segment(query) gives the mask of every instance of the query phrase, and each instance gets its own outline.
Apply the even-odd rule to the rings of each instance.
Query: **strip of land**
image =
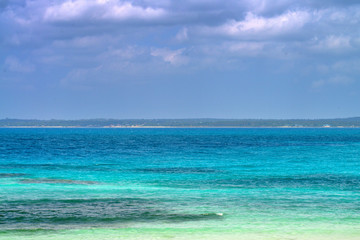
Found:
[[[23,119],[0,119],[0,127],[5,128],[37,128],[41,127],[46,128],[195,128],[262,128],[302,128],[306,127],[323,128],[339,128],[343,127],[350,128],[356,128],[360,127],[360,117],[354,117],[350,118],[318,119],[216,119],[212,118],[196,119],[92,119],[70,120],[57,120],[53,119],[49,120]]]

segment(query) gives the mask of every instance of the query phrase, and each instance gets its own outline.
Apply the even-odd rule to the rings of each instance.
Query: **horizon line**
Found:
[[[256,120],[309,120],[331,120],[350,119],[354,119],[359,118],[360,120],[360,116],[354,116],[350,117],[339,117],[317,118],[222,118],[210,117],[188,118],[100,118],[102,117],[94,118],[88,118],[66,119],[55,118],[47,119],[25,118],[11,118],[7,117],[5,118],[1,118],[0,121],[7,120],[12,120],[33,121],[74,121],[95,120]]]

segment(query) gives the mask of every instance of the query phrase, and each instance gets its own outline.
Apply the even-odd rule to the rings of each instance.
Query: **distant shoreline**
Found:
[[[54,119],[48,120],[26,119],[0,119],[0,128],[360,128],[360,117],[352,117],[350,118],[316,119],[218,119],[210,118],[188,119],[101,119],[103,118],[95,119],[64,120]]]
[[[320,129],[318,128],[325,129],[329,128],[334,129],[334,128],[338,129],[349,128],[349,129],[356,128],[360,128],[359,126],[302,126],[0,126],[0,129],[22,129],[20,128],[33,129],[37,128],[44,129],[64,129],[62,128],[71,129],[147,129],[145,128],[152,129],[165,129],[169,128],[182,129],[190,128],[195,129],[197,128],[201,129],[210,128],[212,129],[217,128],[227,129],[234,128],[241,128],[245,129],[256,128],[282,129],[300,129],[309,128]]]

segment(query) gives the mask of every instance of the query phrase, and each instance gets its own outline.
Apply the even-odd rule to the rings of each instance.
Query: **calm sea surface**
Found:
[[[0,129],[0,239],[223,239],[360,239],[360,129]]]

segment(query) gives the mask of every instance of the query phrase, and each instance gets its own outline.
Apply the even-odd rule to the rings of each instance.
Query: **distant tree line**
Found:
[[[177,127],[287,127],[360,127],[360,117],[354,117],[352,118],[320,119],[94,119],[72,120],[59,120],[51,119],[53,120],[19,119],[0,119],[0,127],[17,127],[21,126],[28,127],[49,127],[53,126],[72,127],[92,127],[129,126],[154,126]]]

